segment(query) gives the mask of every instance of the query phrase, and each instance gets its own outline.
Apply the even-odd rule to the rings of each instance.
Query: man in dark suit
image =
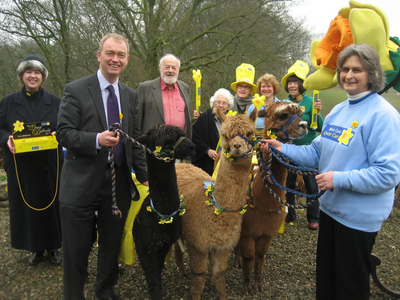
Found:
[[[125,68],[129,59],[129,47],[125,38],[116,34],[108,34],[101,40],[97,56],[100,66],[96,74],[66,84],[58,116],[57,139],[63,147],[67,148],[65,163],[62,170],[60,181],[60,205],[64,261],[64,296],[66,300],[75,300],[84,299],[84,286],[87,275],[88,260],[95,223],[98,233],[98,268],[95,292],[95,299],[119,299],[112,290],[118,279],[118,257],[123,229],[131,201],[140,198],[131,176],[131,166],[135,170],[138,180],[147,185],[147,172],[143,150],[126,138],[116,137],[114,132],[108,130],[110,123],[109,117],[114,114],[108,106],[111,98],[115,99],[117,121],[120,121],[123,131],[134,138],[140,135],[137,92],[118,81],[119,75]],[[122,214],[122,218],[118,218],[112,214],[112,186],[109,147],[115,147],[116,203]],[[117,161],[117,146],[121,149],[118,164]]]
[[[140,129],[144,133],[155,124],[161,124],[174,125],[179,127],[186,131],[186,137],[191,138],[190,94],[189,86],[178,79],[180,64],[180,60],[172,54],[167,54],[160,59],[159,68],[160,74],[159,78],[141,83],[138,87],[138,93],[140,117]]]

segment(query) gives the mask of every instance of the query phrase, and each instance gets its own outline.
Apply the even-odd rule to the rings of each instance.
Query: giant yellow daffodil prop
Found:
[[[351,44],[368,44],[375,48],[379,54],[381,63],[386,75],[386,85],[391,84],[399,73],[400,67],[400,40],[396,37],[389,37],[389,24],[385,13],[379,8],[373,5],[358,2],[354,0],[349,0],[349,7],[344,7],[339,11],[339,15],[331,22],[327,33],[323,39],[313,41],[310,48],[310,57],[312,65],[317,71],[310,75],[304,82],[304,88],[309,89],[323,90],[333,87],[337,84],[336,71],[336,63],[338,54],[347,46]],[[393,87],[400,92],[400,80]]]

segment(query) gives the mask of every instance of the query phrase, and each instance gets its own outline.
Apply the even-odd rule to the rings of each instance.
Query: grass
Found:
[[[322,116],[325,117],[331,110],[337,104],[346,100],[347,96],[346,92],[338,87],[333,88],[328,90],[324,90],[320,91],[320,99],[322,103]],[[382,96],[388,101],[400,112],[400,95],[398,95],[396,90],[390,89],[388,93],[384,93]],[[283,99],[287,97],[286,92],[282,89],[278,95],[277,95],[279,99]],[[312,97],[313,94],[313,90],[309,90],[305,93]]]

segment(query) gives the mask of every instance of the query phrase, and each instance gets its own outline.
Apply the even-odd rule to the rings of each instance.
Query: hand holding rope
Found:
[[[112,186],[112,207],[111,205],[112,211],[112,215],[118,216],[116,217],[119,221],[122,217],[122,213],[118,207],[116,201],[116,177],[115,173],[114,152],[114,146],[110,148],[110,160],[111,166]],[[120,125],[119,123],[115,123],[111,125],[110,124],[109,131],[114,131],[115,133],[115,137],[117,137],[118,133],[117,131]]]
[[[157,159],[162,160],[167,163],[174,160],[174,151],[178,146],[186,137],[179,138],[177,142],[173,146],[173,150],[165,150],[161,153],[157,153],[151,150],[144,145],[138,142],[121,130],[119,129],[120,125],[119,123],[115,123],[109,126],[109,131],[115,131],[115,138],[119,133],[121,138],[123,136],[130,140],[135,144],[139,146]],[[112,214],[117,216],[118,219],[122,218],[122,213],[118,207],[116,201],[116,195],[115,191],[116,183],[115,167],[114,160],[114,147],[110,147],[110,163],[112,178]]]
[[[277,181],[272,173],[271,167],[272,163],[272,157],[274,157],[289,170],[289,171],[298,175],[318,175],[319,173],[316,169],[310,168],[306,166],[292,160],[291,158],[275,148],[272,145],[268,144],[268,163],[265,162],[264,158],[259,149],[257,151],[257,155],[260,171],[264,184],[269,191],[274,197],[277,200],[282,204],[288,207],[291,207],[295,209],[301,209],[306,208],[311,205],[318,200],[318,198],[326,191],[321,191],[316,194],[305,194],[288,188],[283,186]],[[308,198],[313,198],[310,202],[305,205],[292,205],[284,201],[272,190],[270,186],[272,184],[274,184],[284,191],[289,192],[293,194]],[[257,141],[260,143],[267,144],[263,141]],[[284,160],[286,160],[292,163],[291,165]]]

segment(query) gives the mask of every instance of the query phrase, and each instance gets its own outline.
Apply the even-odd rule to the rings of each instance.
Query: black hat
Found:
[[[47,79],[48,73],[48,71],[43,60],[39,57],[35,55],[29,55],[23,59],[19,65],[17,69],[17,73],[19,78],[26,70],[35,70],[40,71],[43,77],[43,81]]]

